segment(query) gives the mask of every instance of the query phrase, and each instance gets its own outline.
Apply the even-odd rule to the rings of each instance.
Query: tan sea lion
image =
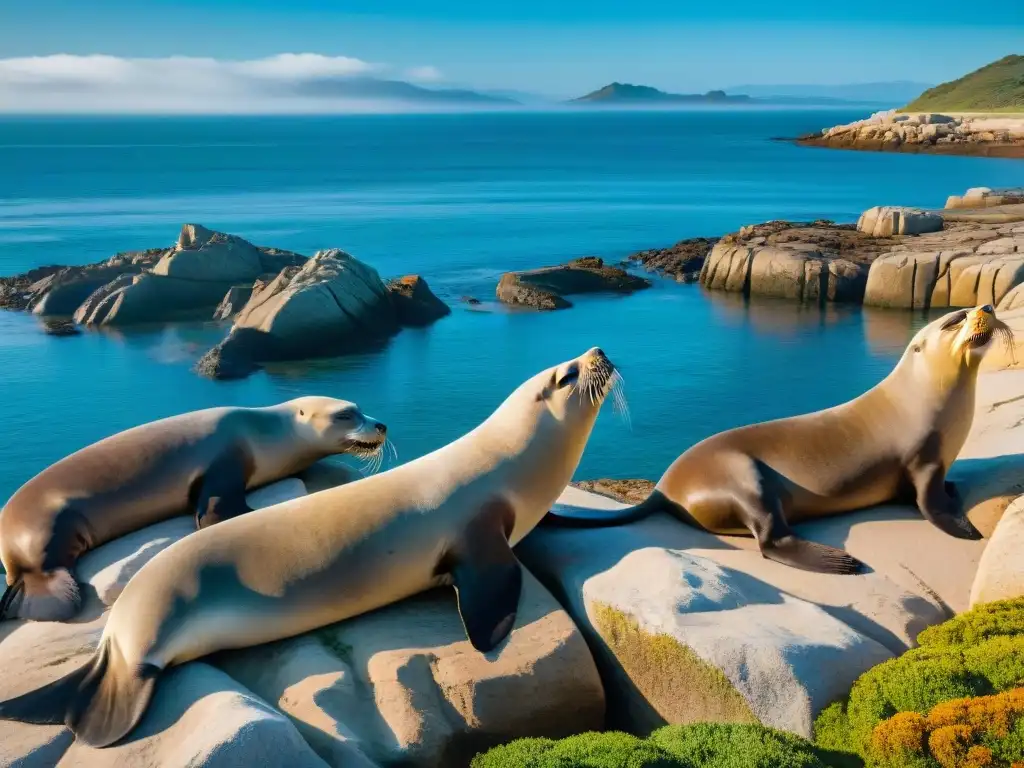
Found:
[[[512,549],[541,519],[566,486],[578,464],[604,398],[617,379],[612,362],[596,347],[579,357],[539,373],[522,384],[479,426],[447,446],[384,473],[260,510],[186,537],[159,553],[132,578],[114,604],[95,655],[85,666],[48,686],[0,704],[0,718],[37,723],[66,723],[83,743],[101,748],[129,734],[146,709],[160,671],[219,650],[246,647],[293,636],[387,605],[437,585],[454,585],[464,626],[472,646],[485,653],[502,642],[514,626],[523,575]]]
[[[249,511],[244,492],[302,470],[326,456],[343,453],[378,456],[384,445],[386,426],[362,413],[356,404],[332,398],[310,396],[263,408],[223,407],[190,412],[134,427],[81,449],[44,470],[20,488],[0,511],[0,554],[6,573],[7,588],[0,602],[0,617],[58,621],[70,619],[80,609],[81,597],[71,570],[81,554],[104,543],[192,508],[199,529]]]
[[[568,527],[601,527],[632,522],[659,510],[669,512],[690,524],[721,535],[754,535],[763,557],[804,570],[828,573],[856,573],[863,564],[842,550],[803,540],[790,528],[790,524],[893,501],[915,502],[922,515],[943,531],[958,538],[976,539],[982,536],[966,518],[956,489],[944,476],[968,437],[973,418],[978,367],[996,332],[1008,338],[1009,328],[995,317],[994,309],[988,305],[976,309],[951,312],[918,330],[892,372],[882,382],[852,401],[817,412],[728,430],[697,443],[674,461],[644,503],[613,513],[580,510],[552,512],[544,523]]]

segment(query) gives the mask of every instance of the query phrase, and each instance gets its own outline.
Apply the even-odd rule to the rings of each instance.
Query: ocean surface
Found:
[[[615,261],[634,251],[775,218],[851,220],[876,203],[941,206],[947,196],[974,186],[1020,185],[1024,164],[1012,160],[846,152],[803,148],[772,140],[863,117],[862,111],[752,111],[522,113],[294,118],[6,118],[0,121],[0,275],[44,264],[93,262],[123,250],[171,245],[187,221],[302,253],[339,246],[376,267],[383,277],[419,272],[454,312],[427,330],[405,330],[379,353],[275,367],[240,382],[211,382],[192,373],[191,366],[227,329],[211,322],[58,339],[44,335],[34,317],[0,311],[0,503],[46,465],[91,442],[142,422],[198,408],[227,404],[264,405],[303,394],[326,394],[355,401],[387,424],[402,462],[441,446],[478,424],[522,379],[598,344],[621,366],[631,409],[630,424],[605,409],[576,477],[658,477],[679,452],[700,439],[729,427],[828,406],[857,395],[886,375],[922,316],[847,307],[808,310],[783,302],[740,300],[663,280],[632,297],[581,297],[569,311],[539,314],[505,311],[489,302],[500,273],[594,254]],[[465,294],[486,299],[480,308],[459,301]]]

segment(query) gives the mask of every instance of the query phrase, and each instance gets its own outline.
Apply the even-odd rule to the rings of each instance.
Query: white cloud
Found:
[[[409,69],[405,73],[407,78],[414,81],[423,82],[437,82],[443,80],[443,75],[439,69],[430,65],[420,66]]]
[[[140,112],[207,113],[378,111],[403,108],[403,105],[365,85],[366,78],[387,71],[388,67],[344,56],[328,56],[311,53],[284,53],[253,60],[225,60],[198,57],[122,58],[105,55],[61,55],[0,59],[0,112]],[[438,69],[425,65],[409,71],[408,77],[430,82],[441,77]]]

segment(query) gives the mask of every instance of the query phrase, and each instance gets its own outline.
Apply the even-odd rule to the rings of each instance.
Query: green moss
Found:
[[[955,80],[931,88],[905,107],[903,111],[943,111],[966,112],[1003,111],[1024,111],[1024,56],[1010,55]]]
[[[633,619],[622,612],[605,604],[595,603],[592,607],[595,626],[630,680],[665,721],[680,723],[700,721],[757,722],[747,703],[722,671],[698,657],[691,649],[667,635],[647,633]]]
[[[621,732],[587,733],[556,741],[548,739],[522,739],[491,750],[473,759],[472,768],[778,768],[839,768],[843,763],[832,761],[829,755],[801,738],[758,725],[701,723],[697,724],[668,726],[655,731],[646,741]]]
[[[868,765],[890,765],[869,757],[872,734],[878,725],[900,713],[915,713],[924,716],[942,702],[1001,693],[1024,685],[1024,597],[984,605],[921,633],[918,639],[921,646],[865,672],[856,682],[846,700],[832,705],[821,712],[815,722],[816,743],[822,747],[852,753],[868,759]]]

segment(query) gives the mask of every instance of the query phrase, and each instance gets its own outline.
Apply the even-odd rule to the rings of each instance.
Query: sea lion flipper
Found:
[[[741,519],[757,540],[763,557],[793,567],[814,572],[833,574],[855,574],[862,570],[864,564],[843,550],[802,539],[794,533],[785,517],[780,499],[771,489],[769,480],[759,471],[759,493],[734,499]]]
[[[514,521],[514,512],[508,502],[501,500],[488,503],[470,526],[453,555],[454,559],[450,571],[457,595],[459,612],[467,635],[472,645],[480,652],[488,652],[502,642],[511,630],[515,619],[522,587],[522,571],[508,541],[508,534]]]
[[[247,463],[241,450],[229,450],[213,461],[199,482],[195,506],[195,516],[197,528],[203,529],[222,521],[252,511],[246,500],[247,472]]]
[[[964,539],[982,539],[982,535],[965,515],[962,502],[955,484],[945,479],[945,468],[938,464],[929,464],[911,469],[911,478],[917,493],[917,505],[923,517],[942,531],[954,537]]]
[[[843,550],[803,539],[791,533],[762,547],[762,555],[766,558],[796,568],[813,572],[846,575],[855,574],[862,570],[864,564]]]
[[[149,664],[142,664],[132,668],[117,651],[111,652],[109,641],[103,641],[89,662],[54,682],[16,698],[0,703],[0,718],[35,724],[67,724],[73,731],[77,739],[90,746],[103,747],[120,740],[141,719],[154,690],[159,669]]]

